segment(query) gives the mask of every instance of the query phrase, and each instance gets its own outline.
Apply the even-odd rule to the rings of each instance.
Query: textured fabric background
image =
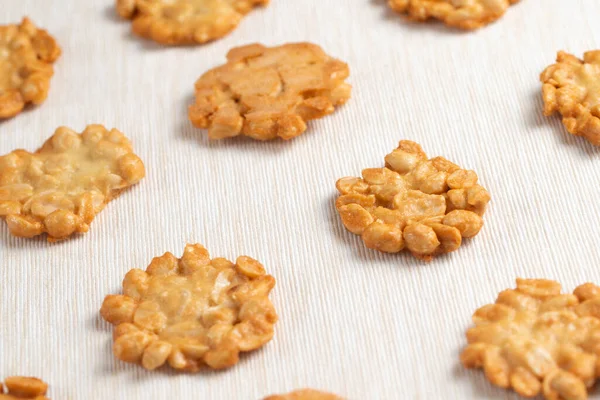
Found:
[[[475,33],[455,32],[437,24],[414,25],[387,11],[384,0],[274,0],[268,8],[251,13],[234,33],[209,45],[185,48],[164,48],[130,35],[130,24],[116,18],[111,0],[0,0],[0,23],[14,23],[26,14],[56,37],[63,49],[46,103],[0,125],[0,155],[17,148],[35,149],[62,124],[80,131],[91,122],[117,127],[129,136],[148,169],[146,180],[110,204],[96,219],[87,235],[57,244],[13,238],[0,223],[0,377],[15,374],[39,376],[50,383],[52,399],[201,399],[248,400],[301,387],[325,389],[353,399],[512,399],[516,397],[489,385],[480,371],[465,372],[457,359],[474,309],[493,300],[500,290],[513,286],[516,276],[556,278],[569,290],[586,281],[600,282],[600,204],[599,149],[565,133],[558,117],[543,118],[538,75],[561,48],[577,55],[600,46],[600,2],[593,0],[525,0],[511,9],[501,21]],[[272,298],[280,315],[274,340],[262,349],[243,357],[238,366],[219,373],[177,374],[168,369],[151,372],[112,359],[110,327],[97,314],[105,294],[118,292],[124,274],[133,267],[144,268],[153,257],[168,251],[180,256],[186,242],[204,244],[213,255],[234,259],[243,253],[261,260],[278,281]],[[419,141],[430,156],[441,155],[476,172],[493,197],[482,232],[457,252],[424,265],[406,254],[386,255],[365,249],[360,239],[344,230],[334,209],[335,179],[383,164],[383,158],[403,138]],[[193,82],[202,72],[223,62],[228,48],[256,41],[271,45],[292,41],[313,41],[351,65],[353,98],[332,116],[310,123],[308,132],[295,140],[263,143],[243,139],[209,143],[205,133],[188,123],[187,108],[193,97]]]

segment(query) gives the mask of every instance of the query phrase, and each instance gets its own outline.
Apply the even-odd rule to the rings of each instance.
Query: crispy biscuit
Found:
[[[562,121],[568,131],[572,134],[584,137],[595,145],[600,146],[600,50],[585,52],[583,61],[570,54],[560,51],[557,57],[557,63],[548,67],[542,72],[541,76],[544,105],[544,115],[549,116],[558,111],[563,117]]]
[[[429,261],[434,255],[458,250],[463,238],[470,238],[477,235],[483,225],[482,217],[490,198],[489,192],[477,183],[478,177],[474,171],[466,170],[439,156],[429,160],[418,143],[402,140],[397,149],[385,157],[386,167],[362,170],[362,178],[348,177],[338,180],[336,186],[340,194],[336,201],[336,207],[344,225],[350,232],[361,236],[367,247],[390,253],[401,252],[405,247],[416,257]]]
[[[517,279],[517,288],[501,291],[495,303],[480,307],[473,315],[474,326],[466,332],[468,345],[461,354],[462,364],[467,368],[483,368],[487,379],[494,385],[505,388],[511,388],[524,397],[534,397],[542,393],[547,400],[587,400],[587,389],[591,388],[600,374],[600,287],[590,283],[577,287],[572,294],[561,294],[561,285],[555,281],[539,279]]]
[[[162,44],[175,45],[199,43],[203,43],[223,37],[235,28],[246,14],[259,5],[267,5],[270,0],[116,0],[117,12],[124,18],[133,20],[132,29],[137,35],[148,38]]]
[[[141,364],[146,369],[153,370],[167,363],[175,369],[196,372],[204,365],[216,369],[231,367],[238,362],[239,353],[258,349],[270,341],[274,333],[273,327],[278,317],[268,296],[275,284],[275,279],[266,273],[264,267],[258,261],[246,256],[238,257],[235,264],[223,258],[210,259],[208,251],[200,245],[186,245],[183,257],[178,259],[170,253],[154,258],[146,270],[134,269],[127,273],[123,282],[123,295],[108,295],[103,302],[100,313],[104,319],[115,326],[113,351],[116,358],[126,362]]]
[[[202,75],[195,84],[196,103],[189,107],[189,118],[196,127],[208,129],[208,134],[211,139],[219,139],[236,136],[242,134],[258,140],[268,140],[277,138],[290,139],[303,133],[306,129],[306,121],[323,117],[333,112],[335,107],[345,103],[350,98],[351,86],[343,81],[349,76],[349,67],[343,62],[330,57],[318,46],[310,43],[295,43],[269,48],[259,44],[253,44],[232,49],[227,56],[227,64],[213,69]]]
[[[58,128],[39,150],[33,153],[22,150],[16,150],[0,158],[0,217],[5,217],[11,234],[21,237],[33,237],[47,232],[49,241],[64,239],[75,233],[87,232],[93,219],[105,206],[111,200],[123,190],[136,183],[145,176],[144,164],[138,156],[134,154],[129,140],[120,132],[115,129],[109,131],[100,125],[89,125],[81,135],[65,127]]]
[[[20,113],[27,103],[40,104],[47,98],[51,78],[54,73],[52,63],[61,55],[61,50],[54,38],[45,31],[36,27],[28,18],[24,18],[21,24],[0,26],[0,119],[10,118]]]
[[[46,383],[39,379],[31,377],[22,377],[14,376],[5,378],[4,384],[0,383],[0,400],[50,400],[45,396],[47,392],[48,386]]]
[[[280,395],[271,395],[263,399],[265,400],[343,400],[342,398],[335,395],[311,389],[301,389],[286,394]]]
[[[450,26],[466,30],[471,30],[478,29],[497,20],[504,15],[510,5],[517,3],[520,0],[406,0],[388,0],[389,6],[394,10],[405,15],[411,20],[421,22],[426,21],[432,18],[440,20]]]

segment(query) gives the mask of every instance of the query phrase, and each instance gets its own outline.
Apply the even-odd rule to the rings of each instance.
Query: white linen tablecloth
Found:
[[[197,399],[252,400],[302,387],[321,388],[353,399],[517,399],[513,394],[491,386],[480,371],[464,371],[458,361],[473,310],[492,301],[519,276],[559,279],[567,291],[586,281],[600,282],[600,151],[582,139],[568,135],[557,117],[543,117],[538,76],[561,48],[580,56],[584,51],[600,47],[600,2],[593,0],[523,0],[496,23],[473,33],[456,32],[439,24],[413,25],[387,10],[384,0],[273,0],[271,6],[250,13],[230,36],[200,47],[164,48],[131,35],[129,22],[118,19],[111,0],[0,0],[0,24],[18,22],[25,14],[56,37],[63,49],[46,103],[0,124],[0,155],[21,147],[33,151],[62,124],[80,131],[89,123],[99,123],[124,131],[147,166],[147,178],[110,204],[82,237],[56,244],[10,237],[4,222],[0,226],[0,379],[8,375],[36,375],[50,383],[52,399]],[[152,372],[114,360],[111,351],[111,328],[97,314],[105,294],[118,293],[124,274],[131,268],[145,268],[152,258],[169,250],[180,257],[186,242],[204,244],[213,255],[233,259],[245,253],[261,261],[278,281],[272,298],[280,316],[274,340],[227,371],[182,374],[166,369]],[[345,231],[334,209],[335,181],[342,176],[359,175],[362,168],[379,166],[401,138],[418,141],[430,156],[441,155],[476,172],[493,197],[481,233],[454,253],[423,264],[407,254],[387,255],[366,249],[359,238]],[[256,41],[272,45],[297,41],[313,41],[351,66],[352,99],[328,118],[309,123],[309,130],[296,140],[263,143],[245,139],[208,142],[205,131],[194,128],[187,118],[187,107],[193,100],[193,81],[207,69],[222,64],[229,48]]]

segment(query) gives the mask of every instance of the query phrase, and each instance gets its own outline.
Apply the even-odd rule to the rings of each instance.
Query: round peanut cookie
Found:
[[[66,127],[59,127],[37,152],[31,153],[24,150],[17,150],[0,157],[0,216],[5,218],[11,233],[16,236],[28,238],[47,233],[49,242],[64,239],[75,233],[87,232],[92,221],[108,202],[124,190],[140,181],[145,175],[144,165],[140,158],[134,154],[131,143],[122,133],[115,129],[109,130],[100,125],[89,125],[81,135]]]
[[[134,269],[127,273],[123,282],[123,295],[108,295],[103,302],[100,313],[104,319],[115,326],[113,351],[116,358],[126,362],[141,364],[145,369],[154,370],[167,362],[172,368],[189,371],[198,371],[203,364],[215,369],[231,367],[238,362],[239,353],[258,349],[271,340],[278,317],[268,296],[275,284],[275,279],[266,273],[264,267],[258,261],[246,256],[238,257],[235,264],[223,258],[210,259],[208,251],[200,245],[186,245],[183,256],[178,259],[170,253],[154,258],[146,270]]]
[[[301,389],[286,394],[278,395],[271,395],[263,399],[265,400],[343,400],[342,398],[332,394],[319,391],[311,389]]]
[[[478,177],[474,171],[466,170],[439,156],[429,160],[418,143],[402,140],[397,149],[385,157],[386,167],[362,170],[362,178],[346,177],[337,181],[336,186],[340,194],[336,201],[336,207],[344,225],[350,232],[361,236],[367,247],[390,253],[399,252],[406,248],[419,259],[430,260],[435,255],[458,250],[463,238],[470,238],[478,234],[483,224],[482,216],[490,199],[489,193],[477,183]]]
[[[556,63],[548,67],[542,72],[541,76],[544,105],[544,115],[549,116],[556,112],[561,113],[563,124],[571,134],[582,136],[595,145],[600,146],[600,50],[585,52],[583,61],[572,55],[562,51],[558,52]]]
[[[483,368],[487,379],[494,385],[505,388],[511,388],[521,395],[528,398],[543,394],[547,400],[587,400],[589,390],[600,375],[600,287],[588,282],[576,288],[572,294],[561,294],[561,285],[555,281],[539,279],[517,279],[517,288],[501,291],[495,303],[483,306],[473,313],[474,326],[466,332],[468,345],[461,354],[462,364],[467,368]]]
[[[318,46],[310,43],[295,43],[269,48],[257,43],[232,49],[227,55],[228,62],[203,74],[195,84],[196,102],[189,107],[189,118],[196,127],[208,129],[210,139],[221,139],[242,134],[258,140],[268,140],[277,138],[290,139],[302,134],[306,129],[306,121],[323,117],[333,112],[335,107],[345,103],[350,98],[351,86],[343,81],[349,76],[349,68],[345,63],[329,56]]]
[[[14,376],[5,378],[4,384],[0,381],[0,400],[49,400],[46,396],[48,386],[46,383],[39,379],[31,377],[24,377]]]
[[[203,43],[223,37],[235,28],[246,14],[258,5],[267,5],[270,0],[116,0],[116,7],[119,14],[124,18],[133,20],[132,25],[133,31],[140,36],[148,38],[162,44],[175,45],[199,43]]]
[[[36,27],[28,18],[24,18],[20,25],[10,25],[0,26],[0,119],[10,118],[20,113],[27,103],[40,104],[47,98],[51,78],[54,72],[52,64],[61,55],[61,50],[52,36],[45,31]]]
[[[422,22],[432,18],[440,20],[450,26],[467,30],[472,30],[480,28],[501,18],[510,6],[520,0],[388,0],[389,6],[394,10],[407,16],[410,20]]]

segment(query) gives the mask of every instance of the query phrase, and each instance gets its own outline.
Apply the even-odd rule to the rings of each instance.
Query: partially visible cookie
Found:
[[[14,376],[5,378],[4,384],[0,383],[0,400],[50,400],[45,396],[47,392],[48,386],[46,383],[39,379],[31,377],[22,377]]]
[[[133,20],[132,27],[134,32],[140,36],[148,38],[162,44],[176,45],[198,43],[203,43],[223,37],[235,28],[244,16],[256,6],[268,4],[270,0],[116,0],[116,7],[119,14],[124,18]]]
[[[548,67],[542,72],[541,76],[544,105],[544,115],[549,116],[558,111],[563,117],[562,121],[568,131],[572,134],[584,137],[594,145],[600,146],[600,50],[585,52],[583,60],[563,51],[558,52],[556,63]]]
[[[271,395],[263,399],[265,400],[343,400],[342,398],[335,395],[311,389],[301,389],[286,394],[278,395]]]
[[[328,56],[318,45],[307,43],[295,43],[269,48],[257,43],[232,49],[227,55],[228,62],[203,74],[195,84],[196,103],[189,107],[189,118],[196,127],[208,129],[210,139],[221,139],[242,134],[258,140],[268,140],[277,138],[290,139],[302,134],[306,129],[306,121],[323,117],[333,112],[336,106],[343,104],[350,98],[351,86],[344,81],[349,75],[348,64]]]
[[[388,0],[388,4],[393,10],[406,15],[409,19],[420,22],[428,20],[432,18],[440,20],[450,26],[467,30],[472,30],[480,28],[495,21],[504,15],[510,5],[517,3],[520,0],[411,0]]]
[[[520,395],[529,398],[542,394],[548,400],[584,400],[588,398],[588,389],[592,387],[600,375],[600,287],[590,283],[578,286],[572,293],[561,293],[561,285],[556,281],[540,279],[516,279],[516,289],[508,289],[500,292],[495,303],[486,305],[475,311],[472,320],[475,325],[466,332],[468,345],[461,354],[462,364],[467,368],[483,368],[486,377],[492,384],[504,388],[511,388]]]
[[[478,234],[483,225],[483,215],[491,196],[478,182],[478,176],[474,171],[463,169],[442,157],[428,158],[418,143],[402,140],[397,149],[385,157],[386,167],[364,169],[361,177],[346,177],[338,180],[336,186],[340,194],[335,203],[336,208],[346,229],[361,237],[367,247],[389,253],[397,253],[406,248],[416,257],[429,261],[433,256],[458,250],[463,238],[471,238]]]
[[[60,56],[61,50],[54,38],[45,31],[36,27],[29,18],[24,18],[20,25],[10,25],[0,26],[0,119],[10,118],[20,113],[27,103],[38,104],[43,102],[47,96],[53,71],[52,63]]]
[[[123,295],[107,295],[103,303],[100,312],[103,318],[115,326],[113,352],[116,358],[126,362],[137,363],[150,370],[158,368],[166,363],[175,369],[196,372],[204,365],[214,369],[229,368],[238,362],[240,352],[247,352],[260,348],[271,340],[278,317],[268,296],[275,284],[275,279],[267,274],[262,264],[248,256],[239,256],[234,264],[223,258],[210,258],[208,252],[202,245],[186,245],[183,256],[179,259],[170,253],[154,258],[146,270],[134,269],[128,272],[123,281]]]
[[[4,217],[12,234],[21,237],[33,237],[47,232],[49,242],[64,239],[73,234],[87,232],[92,221],[105,205],[122,191],[140,181],[145,175],[144,165],[140,158],[134,154],[131,143],[122,133],[115,129],[109,130],[100,125],[89,125],[81,135],[66,127],[59,127],[39,150],[33,153],[23,150],[16,150],[0,158],[0,217]]]

